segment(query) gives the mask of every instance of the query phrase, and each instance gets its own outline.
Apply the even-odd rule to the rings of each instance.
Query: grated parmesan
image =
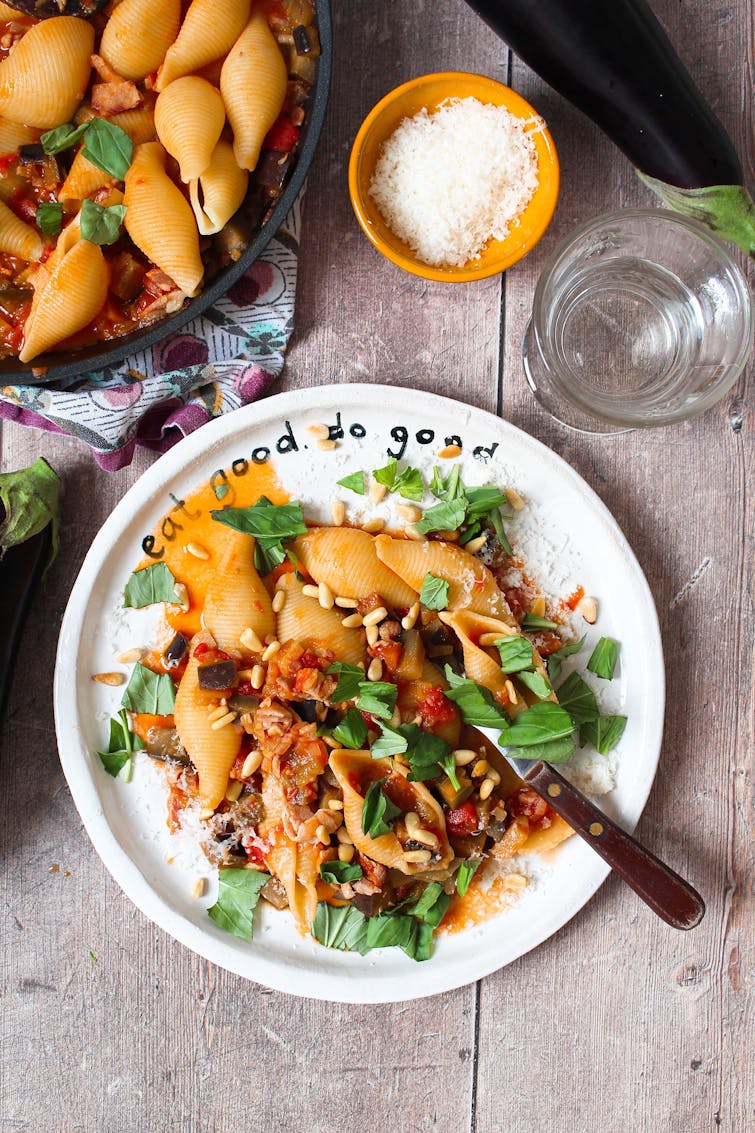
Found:
[[[432,115],[425,109],[403,121],[382,146],[368,190],[391,230],[408,244],[420,260],[430,265],[461,266],[478,257],[490,239],[503,239],[531,199],[538,184],[536,148],[526,128],[532,125],[503,108],[471,98],[446,100]]]

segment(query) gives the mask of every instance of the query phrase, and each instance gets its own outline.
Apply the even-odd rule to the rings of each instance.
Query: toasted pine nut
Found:
[[[381,679],[383,670],[383,661],[379,658],[373,658],[367,670],[367,678],[371,681],[378,681]]]
[[[106,672],[92,675],[92,680],[98,683],[115,687],[122,685],[125,681],[125,675],[117,672]]]
[[[421,509],[413,505],[398,505],[396,510],[400,516],[408,522],[413,523],[417,523],[422,517],[422,513]]]
[[[542,617],[545,615],[545,598],[542,596],[538,596],[533,602],[531,611],[535,616]]]
[[[182,583],[176,582],[174,586],[174,592],[176,596],[176,602],[170,604],[179,606],[186,611],[190,606],[187,587]]]
[[[197,877],[192,887],[192,897],[196,899],[203,897],[206,891],[206,879],[203,877]]]
[[[369,645],[373,645],[378,641],[379,633],[377,625],[371,625],[366,627],[366,640]]]
[[[357,612],[355,612],[342,619],[342,625],[346,628],[356,628],[362,625],[363,621],[362,616]]]
[[[250,681],[254,689],[259,689],[263,686],[265,679],[265,668],[261,665],[255,665],[252,670]]]
[[[481,783],[479,790],[479,796],[482,801],[486,800],[491,794],[495,786],[495,784],[492,779],[488,777]]]
[[[427,541],[425,535],[418,532],[415,527],[410,526],[405,529],[405,534],[407,538],[413,541]]]
[[[242,680],[250,680],[251,678],[252,668],[246,668],[244,669],[239,669],[237,672],[237,676]]]
[[[343,800],[336,798],[329,799],[327,804],[329,809],[335,811],[342,811],[344,807]]]
[[[459,445],[454,444],[450,444],[441,449],[438,454],[438,457],[442,459],[449,459],[457,457],[461,454],[461,449]]]
[[[287,595],[285,591],[281,589],[277,589],[272,600],[272,606],[273,612],[278,613],[282,610],[285,604]]]
[[[336,832],[336,839],[342,844],[353,845],[353,842],[345,826],[340,826]]]
[[[250,652],[262,654],[264,646],[255,630],[251,627],[246,627],[239,636],[239,640],[242,646]]]
[[[211,723],[211,730],[219,730],[225,727],[231,723],[236,719],[236,715],[234,711],[229,711],[224,715]]]
[[[420,603],[416,602],[411,607],[401,622],[402,628],[408,630],[414,627],[420,612]]]
[[[515,687],[510,679],[507,679],[504,686],[511,705],[515,705],[520,701],[516,691]]]
[[[255,749],[247,755],[241,769],[241,778],[244,779],[248,778],[258,770],[262,762],[262,754],[259,749]]]
[[[377,517],[362,525],[362,529],[366,532],[376,534],[383,531],[386,525],[386,520]]]
[[[342,744],[331,735],[325,734],[321,738],[327,746],[335,750],[339,750],[342,748]]]
[[[325,826],[322,824],[317,827],[315,832],[317,839],[324,845],[330,845],[330,835]]]
[[[339,500],[334,500],[331,505],[331,518],[334,526],[342,526],[345,520],[345,505],[343,501]]]
[[[325,582],[320,582],[318,586],[318,601],[321,608],[326,609],[331,609],[334,604],[334,597],[330,589]]]
[[[516,489],[512,488],[505,489],[505,494],[509,501],[512,507],[516,511],[521,511],[525,506],[525,501]]]
[[[452,752],[456,766],[466,766],[479,758],[479,753],[472,749],[457,749]]]
[[[402,856],[403,860],[409,863],[413,863],[424,864],[429,862],[432,856],[430,850],[412,850],[403,852]]]
[[[330,451],[335,450],[337,446],[337,441],[330,439],[321,439],[316,442],[318,449],[325,451]]]
[[[471,554],[476,554],[486,545],[487,539],[487,534],[483,534],[471,540],[464,545],[464,549]]]
[[[402,722],[401,714],[400,710],[397,706],[393,711],[389,722],[392,727],[396,728],[400,726]]]
[[[206,548],[200,544],[192,541],[188,543],[185,547],[186,552],[192,556],[200,560],[209,560],[210,554]]]
[[[439,841],[437,836],[433,832],[419,826],[411,832],[411,839],[434,849],[439,846]]]
[[[356,609],[358,604],[358,600],[354,598],[342,596],[337,596],[334,601],[337,607],[345,609]]]
[[[369,487],[369,499],[374,504],[378,504],[385,498],[387,491],[386,486],[374,480]]]
[[[281,649],[281,642],[274,640],[267,645],[262,654],[261,659],[264,663],[268,661]]]
[[[413,811],[407,811],[404,817],[404,820],[407,831],[411,833],[420,827],[420,823],[419,816]]]
[[[319,589],[317,585],[311,584],[305,584],[302,588],[302,594],[308,597],[319,598]]]
[[[473,777],[481,777],[485,776],[488,770],[488,762],[484,759],[479,759],[473,767],[471,773]]]
[[[576,608],[588,624],[593,624],[597,621],[598,609],[596,599],[589,596],[584,596],[578,603]]]
[[[234,802],[237,801],[243,789],[243,783],[239,780],[231,780],[228,785],[225,795],[225,799],[230,802]]]
[[[307,432],[315,439],[326,439],[330,436],[330,431],[328,426],[322,423],[307,425]]]
[[[498,771],[495,768],[488,766],[487,776],[495,785],[499,785],[501,781],[501,777]]]
[[[207,718],[210,723],[220,719],[222,717],[227,714],[227,706],[224,701],[209,712]]]
[[[388,610],[383,606],[379,606],[363,616],[363,624],[366,626],[372,626],[378,624],[387,617]]]
[[[353,844],[341,844],[338,848],[338,860],[345,862],[349,862],[353,859],[355,850]]]
[[[135,647],[118,655],[116,659],[119,663],[126,664],[137,662],[144,656],[145,652],[142,648]]]

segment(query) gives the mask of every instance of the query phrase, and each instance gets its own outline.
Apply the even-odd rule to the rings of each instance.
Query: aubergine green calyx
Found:
[[[731,139],[696,86],[664,30],[645,0],[466,0],[516,54],[557,91],[590,117],[629,158],[643,183],[653,191],[667,207],[699,221],[750,255],[755,255],[755,205],[744,183],[744,173]]]
[[[50,525],[52,538],[49,566],[57,555],[58,539],[58,501],[60,485],[59,477],[44,458],[39,458],[29,467],[17,471],[0,474],[0,503],[2,518],[0,522],[0,555],[14,547],[26,542]]]

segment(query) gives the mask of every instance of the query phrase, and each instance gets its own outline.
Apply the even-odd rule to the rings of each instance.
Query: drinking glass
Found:
[[[700,223],[667,210],[623,210],[599,216],[580,227],[556,251],[543,270],[535,292],[532,315],[523,344],[523,360],[528,383],[541,405],[562,423],[582,431],[607,433],[680,422],[708,409],[738,380],[753,344],[753,302],[748,282],[724,244]]]

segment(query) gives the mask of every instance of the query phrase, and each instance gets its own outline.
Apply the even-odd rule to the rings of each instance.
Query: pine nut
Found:
[[[482,801],[486,800],[491,794],[495,786],[494,781],[488,777],[482,783],[479,789],[479,796]]]
[[[595,598],[588,596],[584,596],[578,603],[576,608],[588,624],[593,624],[597,621],[598,612],[597,603]]]
[[[237,674],[238,678],[242,680],[250,680],[251,678],[252,668],[246,668],[244,669],[238,669]]]
[[[512,705],[518,704],[519,700],[515,687],[510,679],[507,679],[504,686],[510,703]]]
[[[302,588],[302,594],[308,597],[319,598],[319,588],[317,585],[309,584],[305,584]]]
[[[462,451],[459,445],[455,444],[450,444],[441,449],[438,454],[438,457],[442,459],[450,459],[460,456]]]
[[[224,715],[211,723],[211,730],[219,730],[225,727],[231,723],[236,719],[236,715],[234,711],[229,711]]]
[[[206,891],[206,879],[203,877],[198,877],[195,881],[192,887],[192,897],[196,899],[203,897]]]
[[[427,541],[425,535],[418,532],[415,527],[410,526],[405,529],[405,534],[407,538],[413,541]]]
[[[198,543],[194,542],[189,542],[185,548],[186,552],[196,559],[207,561],[210,557],[210,553],[205,547]]]
[[[362,616],[357,612],[356,612],[342,619],[342,625],[346,628],[355,628],[360,627],[363,623]]]
[[[327,746],[334,750],[339,750],[342,748],[342,744],[331,735],[326,734],[321,737]]]
[[[337,607],[345,609],[355,609],[358,605],[358,600],[354,598],[341,596],[337,596],[334,601]]]
[[[514,511],[521,511],[525,506],[525,501],[516,489],[512,488],[506,488],[505,494]]]
[[[379,606],[368,613],[363,617],[363,623],[366,627],[375,626],[387,617],[388,610],[383,606]]]
[[[272,606],[273,612],[278,613],[282,610],[285,604],[287,595],[285,591],[281,589],[277,589],[272,600]]]
[[[237,801],[243,790],[243,783],[239,780],[231,780],[225,793],[225,799],[230,802],[234,802]]]
[[[483,534],[471,540],[464,545],[464,549],[471,554],[475,555],[479,551],[487,544],[487,535]]]
[[[367,533],[376,534],[382,532],[386,525],[386,520],[379,518],[375,518],[362,525],[362,529]]]
[[[474,778],[485,776],[488,770],[488,763],[484,758],[477,761],[472,769],[471,773]]]
[[[261,654],[264,650],[264,646],[255,630],[251,627],[246,627],[239,636],[239,640],[242,646],[251,653],[257,653]]]
[[[340,500],[334,500],[331,505],[331,518],[334,526],[342,526],[345,520],[345,511],[346,511],[344,502]]]
[[[318,601],[321,608],[328,610],[332,608],[334,604],[334,597],[330,589],[325,582],[320,582],[318,586]]]
[[[498,771],[495,768],[488,766],[487,776],[496,786],[500,784],[501,780],[501,777]]]
[[[338,848],[338,859],[343,862],[349,862],[353,859],[355,851],[353,845],[345,844],[341,844]]]
[[[330,439],[321,439],[316,442],[317,448],[323,451],[330,451],[335,450],[337,446],[337,441]]]
[[[400,516],[408,522],[413,523],[417,523],[422,517],[422,513],[421,509],[413,505],[398,505],[396,510]]]
[[[387,493],[387,489],[385,485],[373,480],[370,486],[369,491],[369,500],[375,505],[380,503],[385,497]]]
[[[329,809],[335,811],[342,811],[344,806],[343,801],[337,798],[330,798],[327,805]]]
[[[400,710],[397,706],[394,710],[391,717],[389,722],[392,727],[396,728],[400,726],[402,722],[401,714]]]
[[[318,840],[324,845],[330,845],[330,834],[325,826],[322,824],[316,828],[315,834]]]
[[[118,655],[116,659],[119,663],[126,664],[137,662],[145,655],[145,651],[141,648],[136,647]]]
[[[425,864],[429,862],[432,856],[430,850],[413,850],[403,852],[402,856],[403,860],[409,863]]]
[[[353,841],[350,836],[345,826],[340,826],[336,832],[336,839],[342,844],[353,845]]]
[[[309,434],[316,440],[324,439],[328,439],[330,434],[329,428],[326,424],[320,423],[316,423],[306,427]]]
[[[406,630],[413,628],[416,623],[420,610],[420,603],[416,602],[411,607],[401,622],[402,628]]]
[[[479,754],[477,751],[470,749],[457,749],[452,752],[456,766],[465,766],[478,759]]]
[[[369,646],[375,645],[379,637],[378,627],[375,624],[370,626],[366,627],[366,639]]]
[[[125,681],[125,675],[117,672],[107,672],[92,675],[92,680],[97,683],[115,687],[122,685]]]
[[[246,779],[255,773],[261,765],[262,761],[262,754],[260,750],[250,751],[245,759],[241,769],[241,778]]]
[[[268,661],[280,651],[281,647],[281,642],[274,640],[267,645],[262,654],[261,659],[264,663]]]
[[[220,704],[222,705],[217,706],[208,713],[207,719],[211,723],[223,717],[227,712],[227,707],[225,703]]]
[[[439,841],[437,837],[434,833],[420,826],[411,833],[412,840],[435,849],[439,847]]]
[[[263,666],[258,664],[253,667],[250,680],[251,685],[255,690],[259,689],[263,686],[265,679],[265,670]]]
[[[176,596],[176,602],[170,605],[177,605],[183,609],[188,610],[190,605],[187,587],[182,583],[176,582],[174,586],[174,592]]]
[[[383,671],[383,661],[379,658],[373,658],[367,670],[367,678],[371,681],[378,681],[381,679]]]

